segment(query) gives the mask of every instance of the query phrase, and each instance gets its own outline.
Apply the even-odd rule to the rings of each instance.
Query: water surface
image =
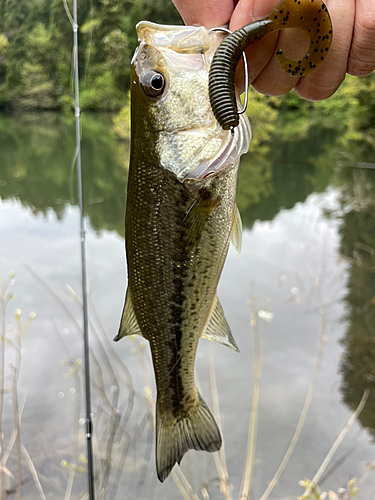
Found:
[[[350,477],[362,478],[365,463],[374,463],[375,407],[374,384],[375,293],[374,280],[375,225],[374,168],[358,168],[358,164],[374,161],[365,153],[340,169],[327,154],[327,148],[335,148],[334,136],[319,140],[319,130],[302,141],[272,143],[260,153],[251,150],[241,163],[238,191],[238,202],[244,225],[243,249],[239,261],[231,247],[217,292],[240,349],[240,354],[205,340],[200,341],[196,365],[201,390],[209,405],[212,401],[209,365],[215,369],[227,465],[234,498],[238,496],[246,452],[247,428],[251,408],[254,329],[258,331],[264,364],[260,390],[259,421],[252,498],[260,498],[281,461],[293,435],[313,375],[322,331],[324,336],[324,351],[317,385],[302,434],[286,470],[270,499],[295,499],[304,491],[298,483],[304,476],[311,479],[367,387],[371,390],[368,404],[330,463],[338,465],[321,485],[323,490],[343,488]],[[80,270],[79,218],[75,189],[73,121],[56,114],[0,118],[0,277],[4,279],[12,269],[16,273],[8,289],[15,297],[6,308],[7,337],[17,339],[16,308],[22,310],[22,322],[35,310],[37,316],[22,339],[22,357],[17,397],[22,411],[21,440],[33,460],[47,498],[82,498],[86,491],[81,359]],[[90,299],[90,328],[96,464],[98,493],[105,490],[105,498],[176,499],[180,495],[171,477],[162,485],[156,480],[152,408],[155,391],[148,345],[141,339],[125,339],[116,345],[112,341],[118,327],[126,285],[126,269],[123,234],[129,147],[113,135],[111,116],[84,116],[82,150],[87,232],[87,253]],[[203,483],[209,484],[210,497],[221,498],[213,455],[189,451],[182,463],[182,470],[198,493]],[[6,447],[13,429],[12,392],[4,395],[3,431]],[[22,498],[39,498],[25,459],[22,465]],[[363,483],[360,498],[371,500],[375,486],[373,472]],[[6,374],[11,377],[15,351],[7,343]],[[6,466],[16,476],[16,451],[13,447]],[[15,481],[6,475],[5,486],[10,490]]]

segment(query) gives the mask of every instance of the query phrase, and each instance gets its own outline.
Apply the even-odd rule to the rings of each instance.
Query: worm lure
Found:
[[[298,61],[291,60],[279,49],[275,50],[280,65],[286,72],[299,77],[305,76],[314,71],[325,58],[329,50],[332,39],[332,24],[326,5],[320,0],[282,0],[269,15],[262,20],[251,23],[243,27],[226,37],[215,52],[209,74],[209,98],[214,115],[221,126],[225,130],[233,129],[239,125],[239,116],[234,81],[236,68],[244,51],[249,47],[269,33],[278,31],[288,28],[298,28],[307,32],[310,39],[310,46],[307,53]]]

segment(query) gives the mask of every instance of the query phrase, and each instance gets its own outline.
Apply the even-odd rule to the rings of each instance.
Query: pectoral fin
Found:
[[[242,244],[242,223],[240,214],[236,203],[233,210],[233,221],[232,226],[231,241],[233,245],[236,252],[238,259],[239,257],[241,252]]]
[[[114,339],[114,341],[118,341],[122,338],[126,336],[133,335],[137,334],[142,336],[142,334],[136,318],[132,302],[131,294],[128,287],[126,294],[125,302],[121,321],[118,334]]]
[[[206,227],[207,223],[215,208],[219,205],[221,200],[220,197],[213,199],[208,189],[202,188],[199,193],[199,197],[194,202],[187,213],[183,222],[182,227],[181,242],[184,249],[186,250],[196,245]]]
[[[219,300],[216,295],[213,309],[204,330],[201,336],[205,338],[222,344],[229,347],[239,353],[239,349],[234,339],[229,326],[224,315],[223,309]]]

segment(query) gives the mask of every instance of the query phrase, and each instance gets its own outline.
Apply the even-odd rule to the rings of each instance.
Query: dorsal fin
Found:
[[[125,302],[121,321],[118,334],[114,339],[114,341],[118,341],[125,336],[133,335],[137,334],[143,336],[141,331],[137,320],[135,314],[132,302],[131,294],[128,287],[126,294]]]
[[[216,295],[214,302],[214,305],[212,309],[211,314],[201,336],[205,338],[219,343],[229,347],[239,353],[239,349],[234,339],[229,326],[224,315],[223,309],[219,300]]]
[[[233,245],[236,252],[238,259],[239,257],[241,252],[242,244],[242,223],[240,214],[236,203],[233,210],[233,221],[232,226],[231,241]]]

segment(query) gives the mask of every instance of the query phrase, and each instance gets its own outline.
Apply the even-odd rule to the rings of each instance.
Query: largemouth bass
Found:
[[[208,93],[208,74],[213,55],[222,38],[223,34],[207,31],[204,27],[162,26],[147,22],[137,24],[139,43],[132,61],[131,106],[131,149],[125,227],[126,248],[128,271],[128,286],[120,329],[115,341],[127,335],[140,334],[150,342],[157,389],[156,414],[156,463],[158,478],[164,482],[175,464],[179,463],[188,449],[215,451],[221,448],[221,435],[213,416],[196,388],[194,380],[194,364],[199,338],[203,336],[238,350],[216,294],[217,286],[231,239],[239,253],[241,242],[241,223],[235,200],[237,174],[240,156],[248,150],[250,138],[250,126],[246,115],[241,116],[239,125],[233,133],[220,128],[211,110]]]

